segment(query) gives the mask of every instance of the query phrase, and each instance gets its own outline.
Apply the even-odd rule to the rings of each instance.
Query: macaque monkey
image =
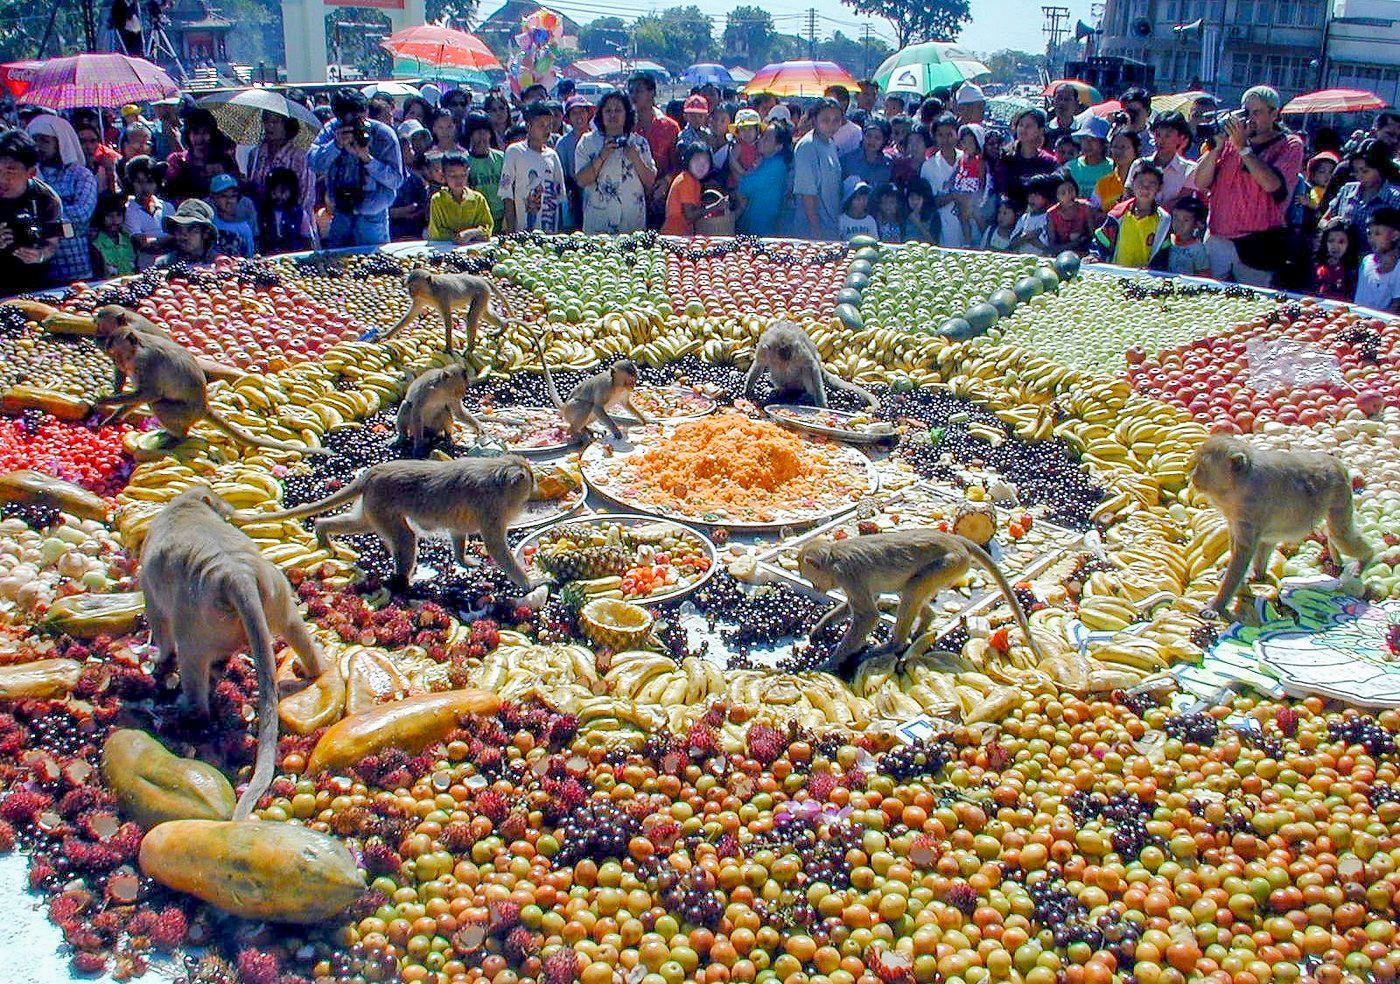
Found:
[[[517,455],[446,460],[402,460],[383,462],[369,467],[345,487],[325,499],[276,513],[238,512],[234,521],[262,521],[288,519],[321,514],[353,501],[349,513],[317,520],[315,527],[316,539],[326,547],[332,534],[374,533],[385,543],[396,565],[395,585],[403,591],[411,582],[417,559],[417,535],[411,523],[423,530],[446,530],[450,533],[454,561],[466,566],[465,546],[467,534],[479,533],[489,555],[521,589],[530,590],[529,577],[513,557],[505,535],[510,522],[520,513],[534,491],[535,479],[528,461]]]
[[[541,364],[549,398],[568,426],[575,442],[586,442],[589,437],[589,424],[596,419],[604,423],[614,439],[623,439],[623,432],[608,411],[608,407],[619,404],[625,406],[643,425],[650,422],[646,416],[631,400],[637,382],[638,370],[636,364],[628,359],[618,359],[610,367],[587,378],[573,388],[567,401],[560,398],[547,363],[543,342],[536,336],[535,343],[540,355]]]
[[[236,805],[233,819],[246,819],[273,779],[278,737],[278,692],[273,644],[279,635],[290,645],[308,679],[319,677],[325,669],[324,658],[301,618],[287,578],[260,553],[251,539],[226,521],[234,509],[203,485],[189,488],[169,502],[153,520],[146,535],[140,559],[140,579],[152,640],[163,658],[175,657],[184,701],[196,712],[208,717],[213,666],[247,645],[256,670],[259,695],[257,749],[253,776]]]
[[[123,327],[108,336],[107,349],[119,372],[132,379],[135,389],[99,400],[95,407],[109,411],[101,422],[105,424],[123,418],[141,403],[146,403],[167,433],[164,443],[168,447],[187,439],[192,425],[206,419],[241,444],[263,448],[307,454],[327,454],[323,449],[309,449],[253,435],[227,420],[208,405],[206,375],[193,355],[177,343],[167,338],[145,334],[130,327]]]
[[[1320,452],[1264,450],[1234,436],[1214,434],[1199,448],[1192,466],[1191,483],[1224,515],[1229,527],[1231,556],[1216,597],[1201,615],[1215,618],[1234,602],[1251,567],[1254,580],[1266,578],[1269,558],[1279,542],[1297,542],[1308,536],[1325,516],[1328,529],[1327,549],[1334,563],[1341,564],[1343,554],[1354,559],[1357,576],[1370,562],[1373,550],[1361,536],[1354,522],[1352,481],[1346,469],[1336,457]]]
[[[849,613],[853,619],[838,644],[833,658],[841,661],[862,649],[879,616],[878,596],[886,591],[901,596],[889,649],[904,650],[917,621],[922,621],[928,605],[940,588],[962,577],[972,564],[980,568],[995,582],[1010,606],[1030,649],[1043,659],[1031,633],[1029,623],[1008,581],[990,557],[974,542],[959,535],[924,527],[838,539],[822,537],[807,542],[798,553],[798,571],[823,593],[839,586],[848,599],[824,615],[810,633],[814,639],[831,621]]]
[[[856,394],[871,407],[878,406],[878,400],[864,388],[841,379],[823,367],[819,351],[806,333],[790,321],[779,321],[767,328],[759,338],[753,362],[744,381],[744,396],[752,400],[757,383],[764,369],[769,373],[774,393],[774,402],[797,402],[806,396],[816,407],[827,408],[827,386]]]
[[[479,434],[482,430],[480,421],[463,407],[462,401],[472,380],[469,368],[461,363],[424,371],[415,378],[408,388],[396,418],[396,444],[409,446],[411,455],[418,458],[430,443],[444,437],[450,438],[452,420],[469,423]]]
[[[507,326],[489,307],[494,293],[490,280],[469,273],[434,273],[430,269],[419,267],[406,274],[405,285],[412,302],[410,309],[401,321],[384,333],[379,340],[386,341],[397,334],[423,311],[432,306],[438,311],[444,323],[446,351],[453,351],[453,328],[452,313],[455,308],[467,307],[467,353],[475,351],[478,326],[483,319],[497,329],[504,330]]]
[[[169,333],[163,328],[138,313],[116,305],[105,305],[95,312],[96,333],[95,339],[106,351],[114,335],[122,328],[129,328],[141,335],[171,340]],[[243,371],[227,366],[207,357],[191,353],[209,380],[237,381],[247,375]],[[116,367],[113,388],[114,394],[120,394],[125,386],[126,374],[121,367]]]

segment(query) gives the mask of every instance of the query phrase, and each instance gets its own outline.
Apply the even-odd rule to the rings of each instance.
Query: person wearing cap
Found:
[[[1067,82],[1063,82],[1054,89],[1050,101],[1050,115],[1046,130],[1046,145],[1053,148],[1066,136],[1074,137],[1078,128],[1078,119],[1082,108],[1079,91],[1075,86]]]
[[[842,211],[838,228],[840,239],[847,241],[858,235],[878,236],[878,221],[869,211],[871,186],[858,175],[850,175],[844,179],[842,191]]]
[[[1085,114],[1072,134],[1080,149],[1080,155],[1067,163],[1066,168],[1086,195],[1091,195],[1099,180],[1113,171],[1113,162],[1107,159],[1108,138],[1112,127],[1107,120],[1092,114]]]
[[[985,123],[986,100],[981,88],[973,83],[964,81],[959,87],[954,96],[954,110],[960,125],[972,123],[981,124]]]
[[[782,123],[791,127],[793,125],[792,112],[788,106],[778,103],[771,108],[764,117],[764,122],[770,126],[776,123]]]
[[[758,145],[759,139],[766,126],[758,112],[752,108],[744,108],[738,110],[728,130],[732,143],[731,151],[728,156],[728,163],[731,188],[737,187],[739,180],[757,166],[761,158]]]
[[[395,129],[400,142],[401,152],[407,169],[411,154],[415,157],[427,152],[433,143],[433,134],[422,121],[415,118],[409,118],[400,123]]]
[[[656,82],[652,75],[643,72],[632,75],[627,82],[627,92],[633,104],[636,121],[636,133],[645,138],[649,146],[657,177],[647,195],[647,224],[649,228],[658,229],[664,221],[667,192],[671,181],[679,167],[677,149],[681,128],[680,124],[670,116],[660,112],[656,104]]]
[[[678,150],[695,143],[710,144],[711,135],[709,124],[711,108],[704,96],[694,93],[685,100],[683,113],[687,124],[680,132],[677,139]]]
[[[890,182],[892,171],[892,161],[884,152],[890,136],[889,124],[882,119],[873,116],[867,120],[863,128],[863,137],[861,145],[841,158],[843,177],[859,176],[873,189],[877,189]]]
[[[314,178],[309,167],[307,151],[297,146],[296,141],[301,129],[300,121],[275,113],[264,111],[261,116],[262,140],[250,150],[247,162],[247,186],[254,201],[266,200],[269,176],[277,169],[290,170],[297,178],[303,222],[302,234],[311,238],[316,199]]]
[[[251,224],[241,216],[240,211],[242,196],[237,178],[227,174],[218,174],[210,181],[210,203],[214,211],[214,221],[219,251],[225,255],[251,258],[255,252],[255,235]]]
[[[160,195],[166,169],[164,162],[157,161],[148,156],[137,156],[126,163],[124,183],[130,192],[126,205],[123,228],[132,238],[136,251],[136,267],[139,272],[149,268],[165,245],[164,220],[174,213],[174,207]]]
[[[88,233],[89,225],[97,203],[98,191],[97,179],[86,166],[82,148],[75,129],[64,119],[50,113],[32,119],[26,128],[38,148],[39,173],[44,183],[56,193],[61,201],[65,235],[60,241],[50,267],[50,275],[55,283],[68,283],[92,278]]]
[[[1166,111],[1158,114],[1152,121],[1150,131],[1155,149],[1152,153],[1144,152],[1143,160],[1149,160],[1163,171],[1163,182],[1157,201],[1170,213],[1176,202],[1181,196],[1193,190],[1190,181],[1195,168],[1195,162],[1185,159],[1182,152],[1190,145],[1191,131],[1183,114],[1177,111]],[[1128,181],[1131,186],[1131,174]]]
[[[338,94],[332,105],[337,117],[324,126],[313,143],[308,159],[311,169],[326,181],[327,195],[335,210],[324,244],[331,247],[384,244],[389,241],[389,211],[404,176],[402,157],[397,136],[388,125],[367,118],[368,104],[363,94],[354,90],[345,90]]]
[[[179,263],[210,263],[220,255],[214,212],[207,202],[197,199],[188,199],[171,215],[164,220],[164,229],[169,236],[170,250],[156,261],[155,266],[164,267]]]
[[[843,123],[842,108],[834,99],[822,98],[812,107],[813,127],[796,145],[793,162],[793,191],[796,201],[794,232],[798,237],[816,240],[832,240],[838,238],[843,200],[840,154],[833,139]]]

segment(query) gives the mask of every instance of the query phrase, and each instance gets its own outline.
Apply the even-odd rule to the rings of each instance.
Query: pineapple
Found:
[[[583,580],[612,575],[620,575],[627,569],[629,561],[627,552],[619,546],[589,546],[573,549],[566,549],[560,544],[540,550],[536,561],[542,569],[563,581]]]
[[[575,617],[588,601],[590,597],[582,587],[574,581],[566,584],[561,591],[558,599],[565,610]]]

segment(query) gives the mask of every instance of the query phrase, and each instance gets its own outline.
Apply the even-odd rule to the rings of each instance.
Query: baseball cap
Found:
[[[211,194],[218,194],[238,187],[238,180],[230,174],[218,174],[211,179],[210,184],[210,190]]]
[[[140,116],[141,110],[139,106],[135,104],[126,104],[121,109],[121,116],[125,117],[132,116]]]
[[[870,192],[870,185],[863,179],[857,175],[851,175],[845,178],[843,185],[842,208],[857,194],[863,191]]]
[[[1112,128],[1109,120],[1089,113],[1084,115],[1078,122],[1071,135],[1076,139],[1091,137],[1106,141]]]
[[[769,110],[765,121],[769,124],[780,122],[791,124],[792,120],[790,110],[787,106],[780,103]]]
[[[696,94],[688,97],[685,102],[683,111],[688,114],[693,112],[702,113],[708,116],[710,112],[710,105],[707,99],[703,95]]]
[[[968,105],[986,101],[981,88],[970,82],[964,82],[956,92],[954,101],[956,105]]]
[[[198,199],[188,199],[178,207],[174,214],[166,217],[163,223],[164,231],[171,232],[173,226],[203,225],[214,229],[214,211],[208,203]]]
[[[765,124],[755,109],[745,108],[738,111],[728,129],[731,134],[743,127],[755,127],[761,130],[765,129]]]
[[[420,133],[428,132],[426,127],[419,121],[415,119],[409,119],[399,124],[396,130],[397,136],[401,139],[408,140]]]
[[[591,99],[584,95],[573,95],[566,100],[565,107],[566,114],[579,107],[585,107],[591,109],[596,109],[596,103]]]

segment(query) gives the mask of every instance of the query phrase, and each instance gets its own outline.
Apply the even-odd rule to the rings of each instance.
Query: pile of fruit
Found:
[[[1176,694],[1173,672],[1212,659],[1222,625],[1199,618],[1229,556],[1229,530],[1188,481],[1192,455],[1211,429],[1247,432],[1264,445],[1332,451],[1355,472],[1359,526],[1377,552],[1363,579],[1381,618],[1400,595],[1400,424],[1392,323],[1236,288],[1212,289],[1022,257],[910,247],[523,235],[472,252],[299,258],[175,270],[69,292],[57,302],[69,314],[119,302],[164,323],[181,342],[250,373],[209,387],[212,405],[251,432],[329,450],[327,459],[240,447],[208,426],[171,454],[128,456],[145,423],[100,426],[72,406],[109,392],[111,365],[91,342],[48,332],[28,308],[0,305],[0,386],[34,386],[47,401],[13,395],[0,422],[0,848],[28,854],[28,885],[61,933],[75,973],[255,984],[345,981],[917,984],[926,981],[1018,981],[1024,984],[1390,982],[1400,978],[1400,714],[1296,698]],[[201,482],[238,509],[263,513],[325,497],[393,451],[393,415],[413,372],[444,363],[438,321],[427,316],[390,342],[355,341],[403,316],[402,273],[419,264],[492,277],[512,324],[491,336],[470,406],[491,413],[548,406],[534,341],[543,336],[562,391],[617,356],[639,362],[642,386],[685,421],[628,430],[638,451],[594,443],[580,464],[531,451],[563,511],[624,463],[693,512],[684,522],[576,515],[510,541],[526,565],[560,583],[543,603],[524,598],[473,539],[465,567],[436,539],[422,543],[419,579],[404,593],[386,587],[394,564],[373,535],[320,545],[301,521],[252,520],[242,528],[286,577],[331,669],[281,702],[276,776],[252,823],[228,819],[253,762],[258,679],[241,656],[215,679],[209,719],[176,707],[177,673],[147,645],[137,562],[143,532],[165,502]],[[980,574],[946,586],[907,649],[868,658],[846,680],[829,671],[843,619],[812,631],[836,601],[796,578],[796,551],[808,536],[860,537],[914,525],[942,526],[987,542],[1030,620],[1030,641]],[[805,329],[832,371],[871,390],[879,403],[857,420],[890,439],[861,451],[760,419],[739,397],[758,334],[780,316]],[[1322,534],[1275,559],[1275,573],[1334,574]],[[716,513],[791,486],[806,513],[768,502],[741,519],[770,525],[758,536]],[[438,454],[486,454],[460,431]],[[852,394],[832,392],[834,410],[857,410]],[[891,637],[887,612],[870,640]]]

